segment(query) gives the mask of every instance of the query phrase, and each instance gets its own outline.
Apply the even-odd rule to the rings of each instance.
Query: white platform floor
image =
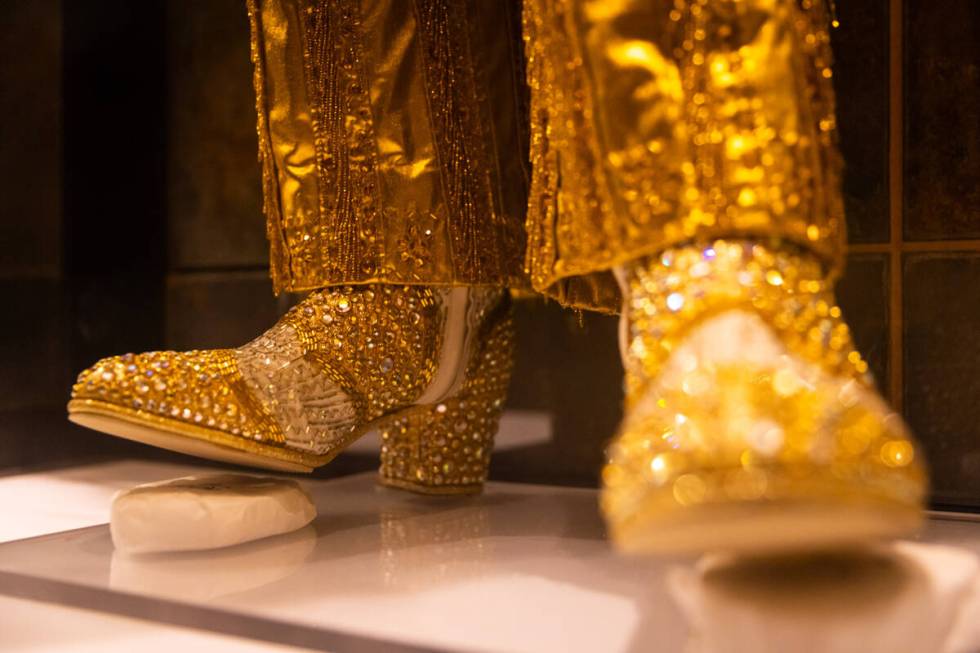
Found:
[[[805,559],[734,564],[716,556],[693,560],[628,559],[613,554],[605,540],[593,490],[494,483],[478,498],[426,498],[376,487],[372,473],[304,484],[317,503],[320,515],[310,527],[289,535],[211,553],[130,557],[114,554],[106,525],[110,496],[121,487],[198,472],[201,468],[122,461],[112,464],[0,479],[0,615],[0,651],[296,650],[283,645],[338,652],[415,650],[572,652],[679,651],[687,653],[715,651],[980,651],[980,604],[978,586],[980,523],[935,518],[918,540],[884,545],[868,551]]]

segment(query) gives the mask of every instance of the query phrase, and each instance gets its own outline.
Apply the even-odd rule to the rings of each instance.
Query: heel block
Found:
[[[472,494],[480,492],[487,475],[493,444],[509,383],[513,357],[514,326],[509,303],[501,306],[497,317],[488,321],[467,364],[464,381],[456,396],[435,404],[414,406],[394,415],[380,425],[382,440],[380,482],[384,485],[426,494]]]

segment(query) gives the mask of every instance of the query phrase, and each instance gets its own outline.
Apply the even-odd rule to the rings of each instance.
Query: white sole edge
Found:
[[[262,456],[171,432],[158,428],[100,414],[76,411],[68,415],[69,420],[83,427],[125,439],[172,451],[210,460],[275,471],[309,473],[315,468],[296,463]]]

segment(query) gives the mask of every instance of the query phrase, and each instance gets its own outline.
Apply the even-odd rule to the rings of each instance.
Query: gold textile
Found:
[[[844,240],[843,208],[840,200],[827,10],[823,2],[783,0],[527,0],[523,23],[531,96],[531,160],[533,176],[529,206],[527,263],[534,287],[578,307],[617,308],[614,279],[604,270],[684,242],[722,237],[780,237],[812,248],[836,271]]]
[[[844,234],[826,5],[808,0],[525,0],[522,18],[511,0],[333,0],[249,0],[273,276],[277,289],[294,290],[367,281],[433,284],[530,285],[569,306],[613,312],[622,300],[609,268],[684,242],[725,237],[781,238],[815,251],[833,276],[841,265]],[[531,105],[525,104],[518,20],[522,21]],[[529,155],[523,124],[530,120]]]
[[[255,76],[272,277],[277,290],[298,291],[332,285],[374,282],[440,285],[526,286],[522,269],[527,185],[526,90],[522,76],[518,10],[510,2],[431,0],[248,0]]]

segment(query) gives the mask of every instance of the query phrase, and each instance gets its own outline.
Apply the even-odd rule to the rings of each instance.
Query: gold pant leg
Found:
[[[252,41],[272,276],[277,290],[297,291],[330,285],[375,282],[394,283],[523,286],[524,222],[529,174],[526,162],[526,107],[519,34],[520,13],[511,2],[436,0],[248,0]]]
[[[529,204],[527,265],[534,287],[566,304],[601,310],[618,310],[619,294],[609,268],[686,241],[719,237],[781,238],[811,249],[822,257],[833,275],[840,267],[845,236],[836,141],[827,10],[822,0],[525,0],[523,24],[531,98],[531,160],[533,175]]]

